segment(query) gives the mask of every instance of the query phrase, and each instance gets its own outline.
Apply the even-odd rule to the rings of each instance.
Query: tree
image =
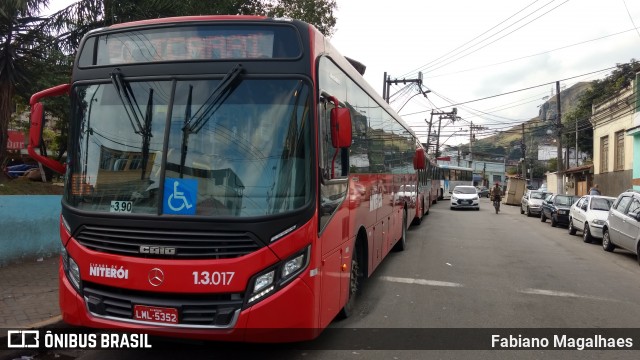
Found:
[[[34,85],[46,85],[56,78],[51,74],[69,74],[71,69],[70,57],[76,50],[82,37],[90,30],[123,22],[162,17],[205,14],[249,14],[290,17],[306,21],[314,25],[326,35],[331,35],[336,22],[332,12],[336,7],[335,0],[185,0],[181,1],[169,0],[80,0],[66,8],[48,17],[38,17],[40,9],[48,7],[49,0],[1,0],[0,5],[0,167],[4,165],[6,158],[6,147],[8,136],[8,127],[15,97],[22,98],[25,104],[31,93],[49,86],[34,87]],[[62,103],[52,106],[47,106],[47,111],[66,119]],[[62,66],[52,70],[53,65]]]
[[[581,95],[578,100],[578,105],[571,111],[563,115],[563,123],[566,130],[563,139],[564,144],[575,144],[575,124],[578,123],[578,128],[579,134],[578,138],[580,151],[586,152],[593,158],[593,129],[589,121],[592,114],[592,108],[593,104],[601,102],[610,97],[615,95],[621,90],[629,86],[636,75],[636,73],[640,67],[640,62],[632,58],[628,63],[620,64],[616,64],[616,69],[607,77],[601,80],[596,80],[592,82],[592,86]]]
[[[48,0],[3,0],[0,4],[0,168],[6,164],[7,152],[8,126],[13,110],[13,100],[18,88],[25,88],[29,80],[29,69],[33,68],[36,61],[43,58],[42,50],[39,46],[42,35],[40,29],[43,19],[37,16],[40,7],[48,5]]]
[[[170,0],[81,0],[53,15],[49,23],[51,31],[63,30],[59,37],[66,51],[71,52],[75,51],[83,35],[90,30],[119,23],[145,19],[176,16],[195,15],[220,15],[224,14],[239,15],[263,15],[273,17],[288,17],[305,21],[317,27],[324,35],[329,36],[333,33],[336,22],[333,12],[336,8],[336,0],[184,0],[180,1]]]

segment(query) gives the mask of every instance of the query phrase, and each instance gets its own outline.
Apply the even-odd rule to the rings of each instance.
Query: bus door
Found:
[[[348,190],[349,186],[348,175],[349,166],[348,147],[336,140],[337,133],[333,124],[338,114],[333,112],[338,104],[338,99],[327,96],[320,103],[319,115],[320,141],[319,192],[319,243],[322,258],[321,275],[321,305],[320,317],[321,327],[327,326],[333,319],[340,309],[348,293],[351,254],[354,250],[349,247],[349,211]]]

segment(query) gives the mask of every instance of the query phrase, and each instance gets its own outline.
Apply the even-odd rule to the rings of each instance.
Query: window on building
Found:
[[[608,146],[609,141],[608,136],[605,136],[600,138],[600,173],[607,172],[608,170],[608,154],[609,150]]]
[[[625,131],[623,130],[615,133],[615,159],[614,170],[624,170],[624,143]]]

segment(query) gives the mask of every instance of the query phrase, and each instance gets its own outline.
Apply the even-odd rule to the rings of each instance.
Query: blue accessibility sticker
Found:
[[[193,179],[167,178],[166,177],[164,186],[163,207],[163,214],[190,215],[194,215],[196,211],[197,192],[198,186],[197,180]]]

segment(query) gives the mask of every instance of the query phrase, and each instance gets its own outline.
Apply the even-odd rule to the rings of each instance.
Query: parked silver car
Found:
[[[570,209],[568,230],[570,235],[575,235],[577,231],[582,231],[583,241],[589,243],[596,239],[602,239],[603,231],[603,227],[608,217],[609,211],[616,198],[603,196],[589,195],[585,195],[578,200]]]
[[[548,193],[542,191],[536,190],[528,190],[523,196],[521,201],[521,205],[520,214],[527,214],[527,216],[540,215],[542,207],[542,203]]]
[[[635,191],[629,190],[620,194],[610,209],[607,220],[603,228],[603,239],[602,246],[605,251],[611,252],[617,247],[623,248],[636,254],[639,264],[640,262],[640,193]]]

